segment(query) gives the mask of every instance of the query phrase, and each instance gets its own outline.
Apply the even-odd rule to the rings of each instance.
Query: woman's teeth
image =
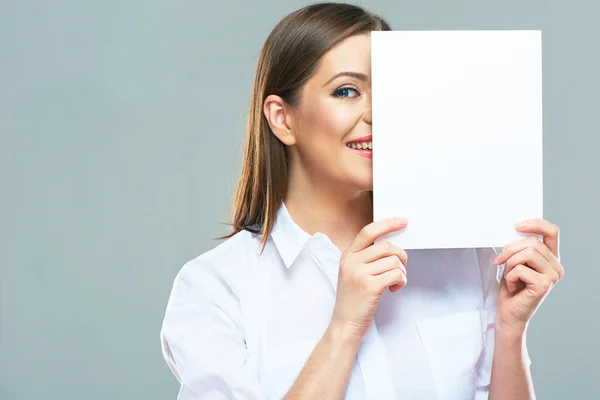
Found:
[[[347,143],[347,147],[349,147],[355,149],[372,150],[372,142],[364,142],[362,143]]]

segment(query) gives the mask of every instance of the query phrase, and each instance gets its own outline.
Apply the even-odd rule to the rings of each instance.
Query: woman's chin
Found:
[[[363,192],[372,191],[373,189],[373,182],[372,175],[369,175],[359,180],[355,180],[355,187],[356,187],[358,191]]]

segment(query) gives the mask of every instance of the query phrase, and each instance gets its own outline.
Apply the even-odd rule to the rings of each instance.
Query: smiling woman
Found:
[[[523,229],[543,235],[546,239],[507,245],[497,257],[493,249],[447,249],[414,251],[408,252],[378,238],[407,226],[408,220],[399,217],[373,223],[372,192],[371,31],[391,29],[385,20],[354,5],[325,3],[302,8],[285,17],[270,34],[260,54],[249,110],[245,156],[233,206],[232,230],[225,242],[185,264],[175,280],[161,331],[163,355],[181,385],[179,399],[423,399],[526,399],[532,395],[524,337],[526,324],[549,288],[564,273],[558,261],[558,231],[546,221],[530,221]],[[498,281],[499,262],[506,263],[510,287]]]
[[[323,184],[328,187],[333,184],[341,191],[356,193],[370,189],[372,181],[371,163],[366,159],[363,163],[356,155],[370,158],[370,151],[347,151],[350,146],[371,142],[370,51],[370,31],[391,30],[390,25],[380,17],[373,15],[358,7],[341,4],[317,4],[292,12],[274,28],[263,47],[258,64],[249,113],[247,142],[241,177],[234,202],[233,229],[231,236],[243,230],[256,231],[259,226],[264,245],[275,222],[276,213],[291,190],[299,192],[320,192]],[[357,201],[369,201],[362,193]],[[289,186],[290,181],[297,181],[296,185]]]
[[[372,163],[358,156],[372,153],[367,150],[356,150],[359,144],[371,141],[370,36],[370,34],[359,31],[330,48],[316,63],[312,73],[299,90],[300,97],[295,105],[291,106],[282,97],[275,94],[268,95],[264,102],[264,112],[272,132],[267,134],[275,137],[287,147],[290,181],[294,178],[294,183],[287,190],[305,192],[310,191],[323,193],[326,187],[330,190],[334,184],[338,193],[365,194],[372,186]],[[353,152],[348,149],[354,144]]]

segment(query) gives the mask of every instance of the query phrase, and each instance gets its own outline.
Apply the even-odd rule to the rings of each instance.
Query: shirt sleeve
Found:
[[[221,399],[234,399],[255,400],[263,398],[256,371],[247,362],[248,356],[242,324],[239,297],[235,288],[225,277],[223,271],[197,259],[185,264],[175,279],[165,314],[160,335],[163,355],[168,365],[180,384],[179,400]]]

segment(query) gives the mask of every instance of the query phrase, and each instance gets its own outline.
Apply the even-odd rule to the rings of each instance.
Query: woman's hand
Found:
[[[543,242],[536,237],[530,237],[510,243],[503,248],[494,261],[498,265],[505,263],[504,278],[499,289],[497,318],[498,329],[518,334],[524,333],[529,321],[553,286],[564,276],[564,270],[559,260],[559,230],[557,226],[543,219],[531,219],[515,225],[519,232],[537,234],[543,236]]]
[[[398,247],[384,241],[373,244],[376,239],[386,234],[403,229],[407,224],[407,220],[394,218],[371,223],[364,227],[341,257],[338,278],[337,296],[331,323],[357,338],[361,338],[365,334],[373,320],[373,316],[378,302],[385,289],[389,287],[394,292],[405,286],[407,281],[405,265],[407,261],[407,253]]]

